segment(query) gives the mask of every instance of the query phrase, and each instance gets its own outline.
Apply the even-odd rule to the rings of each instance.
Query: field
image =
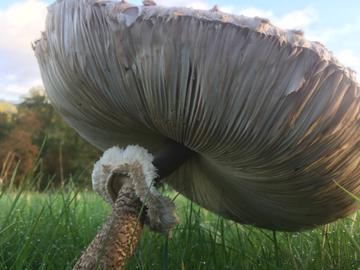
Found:
[[[345,269],[360,269],[360,225],[356,215],[344,220],[310,231],[299,233],[274,232],[236,224],[222,219],[198,207],[180,196],[175,199],[181,222],[175,229],[171,239],[146,230],[135,256],[129,261],[127,269],[169,269],[173,270],[248,269]],[[100,197],[90,191],[70,192],[66,190],[42,193],[21,191],[13,192],[6,191],[0,194],[0,269],[70,269],[81,252],[92,239],[111,209]],[[177,195],[170,193],[170,197]]]

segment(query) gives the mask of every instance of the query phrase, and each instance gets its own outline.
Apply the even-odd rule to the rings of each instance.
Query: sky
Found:
[[[299,29],[304,30],[306,39],[322,42],[345,66],[347,66],[358,72],[358,81],[360,81],[360,0],[346,0],[342,1],[326,0],[311,1],[307,0],[278,1],[258,0],[243,0],[239,1],[229,0],[167,0],[157,0],[157,5],[174,6],[185,6],[200,9],[211,9],[216,3],[222,11],[235,14],[241,14],[252,17],[257,16],[268,18],[275,25],[285,29]],[[40,32],[45,28],[46,7],[54,1],[44,0],[0,0],[0,23],[1,27],[0,42],[0,99],[18,103],[30,88],[43,85],[35,57],[31,48],[31,43],[40,37]],[[141,4],[140,0],[128,1],[134,4]]]

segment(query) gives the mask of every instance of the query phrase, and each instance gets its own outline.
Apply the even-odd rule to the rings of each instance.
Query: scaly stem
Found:
[[[125,183],[121,188],[113,207],[112,213],[99,232],[75,265],[73,269],[78,270],[103,269],[114,269],[121,270],[124,266],[128,258],[129,258],[134,254],[137,244],[140,239],[143,226],[143,222],[139,218],[142,205],[140,201],[136,196],[133,186],[129,183]]]

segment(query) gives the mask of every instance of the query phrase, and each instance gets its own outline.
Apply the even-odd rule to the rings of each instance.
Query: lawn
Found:
[[[237,224],[233,222],[224,220],[196,206],[181,196],[177,196],[175,201],[181,222],[175,229],[171,239],[145,230],[144,234],[135,256],[129,261],[127,269],[169,269],[173,270],[250,269],[360,269],[360,226],[357,215],[317,229],[300,233],[275,232]],[[0,195],[0,269],[70,269],[82,251],[92,239],[110,211],[109,206],[98,196],[91,191],[73,192],[61,191],[41,193],[31,192],[5,192]],[[177,194],[170,193],[171,198]]]

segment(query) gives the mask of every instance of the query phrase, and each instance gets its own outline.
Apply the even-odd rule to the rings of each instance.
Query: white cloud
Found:
[[[360,53],[356,53],[355,51],[348,49],[345,49],[341,50],[335,54],[337,58],[338,58],[340,62],[349,67],[355,71],[357,71],[357,76],[359,83],[360,81]]]
[[[26,0],[14,4],[7,8],[0,11],[1,38],[0,41],[0,98],[12,99],[13,100],[20,95],[24,94],[32,87],[41,83],[40,75],[35,57],[31,47],[31,43],[40,36],[40,32],[44,30],[44,26],[46,14],[46,4],[38,0]]]
[[[42,81],[40,77],[41,76],[33,78],[30,78],[26,80],[13,79],[7,80],[0,82],[0,90],[1,88],[0,96],[0,100],[3,99],[16,102],[19,100],[19,97],[23,96],[33,87],[39,86],[42,85]]]
[[[301,29],[303,30],[307,28],[318,19],[318,15],[315,9],[311,8],[312,7],[307,7],[303,9],[291,11],[285,14],[281,15],[276,15],[270,10],[265,10],[252,7],[239,10],[237,13],[250,17],[256,17],[256,16],[270,19],[273,24],[281,28],[286,29]]]
[[[274,17],[274,15],[272,11],[270,10],[266,10],[260,9],[253,7],[247,7],[249,8],[242,9],[235,13],[242,15],[250,17],[260,17],[264,18],[273,19]]]
[[[30,42],[39,36],[39,32],[44,26],[45,19],[46,13],[46,5],[40,1],[36,0],[28,0],[16,3],[4,10],[0,10],[0,21],[2,28],[2,37],[0,41],[0,47],[10,49],[24,49],[25,46],[30,48]]]
[[[353,34],[355,32],[360,30],[360,24],[359,26],[347,24],[338,27],[319,29],[316,31],[309,30],[308,37],[313,40],[313,39],[321,42],[325,44],[346,36]]]
[[[318,15],[315,9],[311,8],[312,7],[307,7],[307,8],[290,12],[278,18],[275,18],[275,24],[283,28],[290,29],[305,29],[307,28],[318,19]]]

